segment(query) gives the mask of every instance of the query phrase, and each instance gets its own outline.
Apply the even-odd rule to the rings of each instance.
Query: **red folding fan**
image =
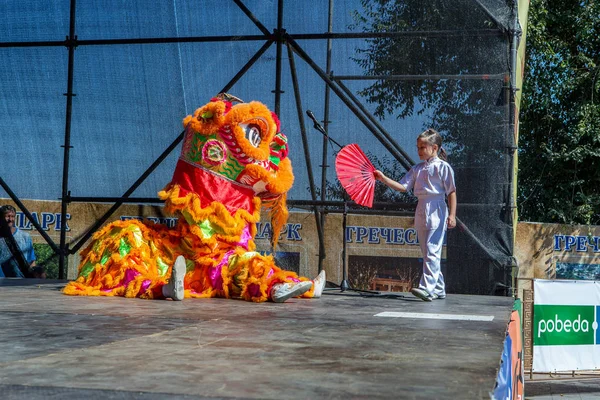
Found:
[[[358,204],[363,206],[370,207],[373,205],[374,191],[376,180],[374,174],[375,168],[357,144],[351,144],[342,148],[337,155],[335,162],[337,176],[342,185],[352,200]]]

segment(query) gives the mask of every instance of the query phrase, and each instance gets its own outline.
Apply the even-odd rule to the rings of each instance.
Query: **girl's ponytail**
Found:
[[[445,150],[443,147],[440,147],[438,156],[441,160],[446,161],[448,160],[446,151]]]

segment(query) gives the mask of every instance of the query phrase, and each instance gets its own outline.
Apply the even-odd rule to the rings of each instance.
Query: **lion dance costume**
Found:
[[[151,299],[171,297],[180,301],[183,297],[202,298],[212,297],[239,298],[256,302],[269,300],[282,301],[292,296],[319,297],[325,280],[323,272],[313,283],[308,279],[278,268],[271,256],[262,255],[255,251],[256,224],[260,218],[261,207],[267,210],[272,226],[272,246],[276,245],[278,236],[287,219],[286,194],[291,187],[294,179],[288,153],[287,137],[281,132],[278,117],[260,102],[244,103],[231,95],[221,94],[184,119],[185,135],[181,153],[171,182],[158,195],[165,203],[165,210],[180,217],[174,229],[162,225],[132,220],[113,222],[96,233],[90,245],[81,253],[82,259],[77,279],[67,284],[63,292],[69,295],[138,297]],[[181,283],[179,299],[172,294],[178,279]],[[286,289],[289,297],[278,297],[273,293]]]

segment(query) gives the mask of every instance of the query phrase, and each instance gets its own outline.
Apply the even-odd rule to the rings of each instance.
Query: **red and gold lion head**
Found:
[[[186,117],[183,122],[186,129],[184,143],[181,156],[184,160],[211,171],[223,177],[253,188],[256,194],[264,200],[269,200],[287,192],[293,184],[293,176],[291,162],[287,157],[288,151],[287,137],[279,131],[280,125],[277,116],[261,103],[254,102],[236,104],[216,96],[212,101],[196,110],[193,115]]]

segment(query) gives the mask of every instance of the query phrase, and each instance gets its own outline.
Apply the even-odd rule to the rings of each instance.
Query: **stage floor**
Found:
[[[494,385],[512,305],[512,298],[484,296],[449,295],[447,299],[426,303],[411,297],[362,297],[351,292],[327,291],[320,300],[292,299],[282,304],[267,303],[257,304],[227,299],[187,299],[181,302],[116,298],[70,297],[59,292],[65,282],[56,281],[0,279],[0,398],[4,400],[19,399],[206,399],[210,398],[267,399],[488,399]]]

